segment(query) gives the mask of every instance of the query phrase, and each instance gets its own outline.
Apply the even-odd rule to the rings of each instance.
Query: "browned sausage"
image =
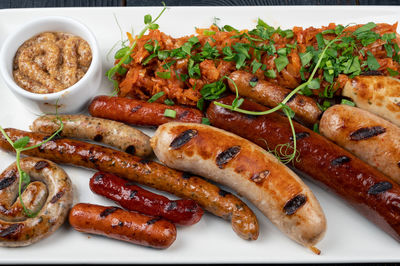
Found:
[[[355,102],[356,106],[380,116],[400,127],[400,80],[392,77],[384,76],[356,76],[345,84],[342,93],[343,96],[350,97]]]
[[[287,89],[276,84],[271,83],[265,80],[258,80],[258,78],[250,73],[243,71],[236,71],[230,74],[230,78],[234,81],[238,89],[240,95],[246,97],[250,98],[259,103],[270,107],[274,107],[281,103],[292,90]],[[321,111],[314,100],[306,96],[298,94],[296,94],[286,103],[295,113],[298,119],[307,124],[311,125],[317,122],[321,113]],[[235,92],[235,88],[232,82],[229,80],[229,86],[232,92]],[[251,81],[256,83],[253,88],[250,84]]]
[[[92,116],[104,118],[118,121],[130,124],[145,126],[158,126],[164,123],[175,121],[198,123],[201,123],[203,115],[199,110],[192,108],[175,105],[171,106],[159,103],[150,103],[138,100],[120,97],[100,96],[96,96],[91,103],[89,107],[89,112]],[[171,118],[164,115],[166,109],[174,110],[176,113],[176,118]]]
[[[354,154],[361,159],[379,170],[395,181],[400,184],[400,128],[388,121],[374,114],[360,108],[347,105],[334,105],[325,111],[321,119],[319,128],[322,135]]]
[[[151,144],[155,153],[160,161],[173,168],[194,173],[229,187],[236,191],[241,195],[249,200],[275,225],[290,238],[304,246],[312,248],[324,236],[326,228],[326,220],[319,203],[311,191],[295,173],[276,159],[273,155],[251,142],[236,135],[211,126],[199,124],[175,122],[171,122],[160,126],[151,139]]]
[[[145,246],[161,249],[167,248],[176,240],[176,227],[172,223],[162,219],[134,212],[125,211],[117,207],[107,207],[91,204],[79,203],[72,208],[69,215],[69,222],[73,228],[80,232],[106,236],[107,237]]]
[[[53,115],[47,115],[37,118],[30,127],[31,131],[47,134],[53,134],[59,127],[58,117],[62,120],[64,126],[62,131],[58,134],[63,137],[82,139],[87,139],[103,143],[132,154],[142,157],[146,157],[152,154],[148,136],[139,130],[119,122],[83,115],[61,115],[57,116]]]
[[[0,174],[0,246],[13,247],[26,246],[34,243],[48,236],[57,230],[65,221],[69,210],[72,204],[72,187],[70,179],[63,169],[51,161],[29,157],[20,160],[21,169],[29,175],[35,181],[27,185],[21,196],[25,206],[32,212],[38,214],[33,217],[28,217],[24,211],[21,203],[18,197],[19,176],[16,163],[9,166],[4,172]]]
[[[195,200],[205,209],[218,216],[231,221],[233,229],[239,236],[245,239],[257,239],[258,235],[258,223],[256,217],[246,204],[233,195],[208,182],[203,179],[190,174],[174,170],[160,164],[137,157],[124,152],[76,140],[68,139],[54,139],[35,149],[25,151],[24,154],[45,158],[60,163],[72,164],[115,174],[119,176],[154,188],[172,193],[182,198],[189,198]],[[29,132],[13,129],[4,129],[13,141],[28,135],[30,139],[29,145],[34,145],[39,143],[48,136],[38,133]],[[0,148],[13,152],[14,150],[2,135],[0,139]]]
[[[347,151],[341,148],[320,135],[297,123],[294,123],[297,139],[298,160],[294,160],[294,166],[315,180],[329,188],[349,202],[356,209],[397,240],[400,241],[400,186],[380,172],[362,161]],[[250,140],[262,147],[273,150],[277,145],[290,142],[292,137],[291,129],[287,119],[277,113],[261,116],[253,116],[238,114],[211,103],[207,111],[207,115],[214,126],[230,131]],[[258,104],[245,100],[240,108],[248,110],[255,110],[259,111],[268,109]],[[235,97],[226,97],[219,101],[230,105]]]

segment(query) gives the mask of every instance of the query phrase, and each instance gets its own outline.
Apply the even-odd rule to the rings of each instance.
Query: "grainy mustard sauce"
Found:
[[[19,48],[14,58],[13,67],[13,73],[14,79],[19,86],[28,91],[41,94],[58,92],[71,86],[80,80],[88,70],[92,60],[92,53],[89,45],[86,41],[79,37],[68,33],[58,32],[45,32],[31,38],[23,43]]]

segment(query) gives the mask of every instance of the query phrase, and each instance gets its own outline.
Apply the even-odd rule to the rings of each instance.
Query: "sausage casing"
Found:
[[[13,247],[26,246],[34,243],[48,236],[58,229],[64,222],[67,216],[68,211],[72,204],[72,187],[70,179],[63,169],[50,161],[39,158],[28,157],[20,159],[20,165],[22,170],[27,173],[34,182],[30,183],[22,194],[23,201],[28,209],[34,213],[38,211],[37,215],[31,218],[24,213],[18,197],[18,182],[19,177],[17,167],[15,163],[9,166],[0,176],[0,246]]]
[[[201,218],[203,214],[203,209],[194,201],[190,199],[175,200],[173,201],[161,195],[156,194],[146,190],[130,182],[110,173],[98,172],[90,179],[90,189],[95,193],[106,197],[120,204],[124,208],[130,211],[134,211],[153,216],[158,216],[166,219],[174,223],[182,225],[191,225],[197,223]]]
[[[194,173],[230,187],[249,200],[284,233],[297,242],[308,247],[315,245],[324,235],[326,228],[326,219],[318,202],[311,191],[295,173],[281,163],[271,154],[247,140],[226,131],[210,126],[198,124],[172,122],[160,126],[151,140],[151,144],[155,153],[160,160],[168,166],[184,171],[188,171]]]
[[[89,111],[92,116],[104,118],[118,121],[130,124],[144,126],[158,126],[166,122],[177,121],[197,123],[201,123],[203,115],[199,110],[192,108],[175,105],[171,106],[159,103],[150,103],[138,100],[120,97],[98,96],[94,98],[89,107]],[[174,110],[176,113],[176,118],[166,117],[164,114],[166,109]]]
[[[184,172],[174,170],[160,164],[131,155],[127,153],[93,144],[71,139],[53,139],[35,149],[24,151],[24,154],[45,158],[60,163],[72,164],[78,166],[95,169],[100,171],[112,173],[119,176],[160,190],[172,193],[181,198],[187,198],[192,199],[199,203],[204,209],[218,216],[231,221],[232,228],[239,236],[245,239],[257,239],[259,230],[257,219],[255,215],[246,204],[232,194],[228,194],[216,186],[203,179]],[[5,129],[5,133],[14,141],[27,135],[30,139],[29,145],[34,145],[40,143],[49,136],[39,133],[29,132],[13,129]],[[0,148],[5,150],[14,152],[14,150],[3,136],[0,139]]]
[[[400,128],[384,119],[362,109],[346,105],[334,105],[325,111],[320,122],[320,132],[329,139],[346,149],[369,164],[373,166],[400,184]]]
[[[87,139],[107,144],[127,152],[142,157],[148,157],[152,152],[149,141],[150,138],[145,134],[139,130],[119,122],[93,117],[82,115],[46,115],[38,118],[34,121],[30,127],[32,131],[51,135],[58,130],[59,126],[58,117],[62,120],[64,126],[62,131],[60,132],[60,136],[72,138]]]
[[[274,107],[280,104],[287,96],[292,91],[276,84],[263,80],[258,80],[258,78],[250,73],[240,70],[231,73],[229,77],[234,81],[238,89],[239,95],[250,98],[259,103],[270,107]],[[294,111],[297,118],[307,124],[311,125],[317,122],[322,112],[316,103],[313,99],[303,95],[295,94],[286,104]],[[235,93],[235,87],[231,81],[229,81],[230,90]],[[254,87],[249,84],[252,80],[256,83]]]
[[[298,160],[293,161],[295,167],[309,176],[314,180],[330,189],[343,198],[361,213],[397,240],[400,241],[400,186],[383,174],[345,150],[318,134],[295,122],[294,123],[297,139]],[[207,111],[207,115],[213,125],[235,133],[254,142],[262,147],[273,150],[277,145],[290,142],[292,137],[292,131],[287,119],[276,113],[262,116],[249,116],[230,111],[211,103]],[[268,109],[246,99],[240,107],[247,110],[263,111]],[[226,97],[219,101],[230,105],[235,97]]]
[[[177,232],[174,224],[162,219],[153,217],[138,213],[126,211],[116,207],[108,207],[90,204],[80,203],[72,208],[69,215],[69,222],[74,229],[81,232],[105,236],[111,238],[145,246],[161,249],[167,248],[175,241]]]
[[[400,80],[391,77],[383,76],[357,76],[347,82],[342,92],[342,96],[350,97],[355,103],[357,107],[374,113],[390,121],[400,127]]]

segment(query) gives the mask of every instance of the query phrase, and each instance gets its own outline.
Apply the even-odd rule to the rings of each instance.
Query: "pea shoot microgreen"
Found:
[[[137,40],[141,38],[149,29],[154,30],[159,28],[159,25],[155,23],[160,17],[166,9],[166,5],[163,1],[162,3],[164,7],[162,10],[154,20],[152,19],[151,15],[148,14],[144,16],[144,22],[146,26],[141,31],[133,42],[130,47],[126,46],[121,48],[116,54],[120,59],[120,61],[106,72],[107,79],[113,83],[114,89],[113,95],[118,94],[119,89],[118,82],[113,78],[116,73],[121,70],[123,64],[129,63],[132,59],[130,56],[137,44]]]
[[[35,217],[40,211],[33,212],[26,207],[22,199],[22,183],[26,186],[31,182],[30,177],[26,172],[22,170],[20,163],[20,157],[22,152],[30,150],[37,148],[55,138],[63,129],[64,125],[61,118],[57,117],[58,121],[59,121],[60,125],[57,131],[52,134],[49,138],[38,144],[31,146],[27,146],[31,139],[27,136],[17,139],[14,143],[11,139],[7,134],[4,129],[0,126],[0,131],[9,143],[15,150],[16,154],[16,164],[19,176],[18,191],[18,197],[21,204],[23,208],[24,213],[30,218]],[[56,108],[56,113],[58,117],[57,111],[57,107]],[[58,100],[56,105],[58,106]]]
[[[301,91],[305,88],[310,87],[316,87],[317,85],[314,77],[323,60],[326,53],[330,46],[339,40],[346,26],[341,31],[334,39],[328,42],[318,57],[317,62],[312,72],[307,81],[303,83],[296,88],[290,93],[289,93],[281,103],[275,107],[266,111],[259,112],[240,109],[239,101],[243,102],[243,99],[239,99],[238,89],[235,84],[236,97],[230,106],[229,105],[214,101],[214,104],[230,110],[246,114],[253,115],[267,115],[282,109],[283,113],[287,116],[292,131],[293,137],[293,146],[289,143],[277,145],[274,153],[280,161],[284,163],[288,163],[293,160],[296,156],[297,152],[296,145],[296,136],[292,119],[294,115],[293,111],[286,104],[295,94]],[[280,154],[278,156],[278,150]],[[291,151],[293,153],[287,153]],[[319,82],[318,85],[319,88]]]

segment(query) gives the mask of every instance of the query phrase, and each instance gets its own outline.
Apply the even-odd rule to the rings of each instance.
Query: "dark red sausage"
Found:
[[[203,115],[199,110],[192,108],[175,105],[171,106],[159,103],[150,103],[138,100],[120,97],[98,96],[94,98],[89,107],[89,112],[92,116],[114,120],[130,124],[145,126],[158,126],[167,122],[176,121],[197,123],[201,123]],[[170,109],[176,111],[176,117],[172,118],[164,116],[165,109]]]
[[[107,237],[145,246],[161,249],[167,248],[175,241],[177,232],[175,225],[168,221],[138,213],[126,211],[116,207],[107,207],[83,203],[79,203],[72,208],[69,214],[69,222],[73,228],[80,232],[106,236]]]
[[[295,167],[305,173],[313,179],[324,185],[342,197],[369,219],[400,242],[400,186],[374,168],[368,165],[353,155],[316,133],[299,124],[294,122],[297,139],[297,148],[299,152],[299,161],[294,161]],[[211,103],[206,114],[214,126],[230,131],[250,140],[266,149],[274,150],[277,145],[290,142],[292,135],[290,126],[287,119],[277,113],[261,116],[249,116],[230,111]],[[240,108],[248,110],[266,110],[267,108],[253,102],[245,100]],[[219,101],[230,105],[235,97],[226,97]]]
[[[202,208],[193,200],[189,199],[176,200],[172,201],[165,197],[146,190],[128,181],[110,173],[98,172],[90,179],[90,189],[95,193],[106,197],[120,204],[124,208],[130,211],[135,211],[149,215],[162,217],[174,223],[182,225],[191,225],[197,223],[201,218],[204,212]]]

